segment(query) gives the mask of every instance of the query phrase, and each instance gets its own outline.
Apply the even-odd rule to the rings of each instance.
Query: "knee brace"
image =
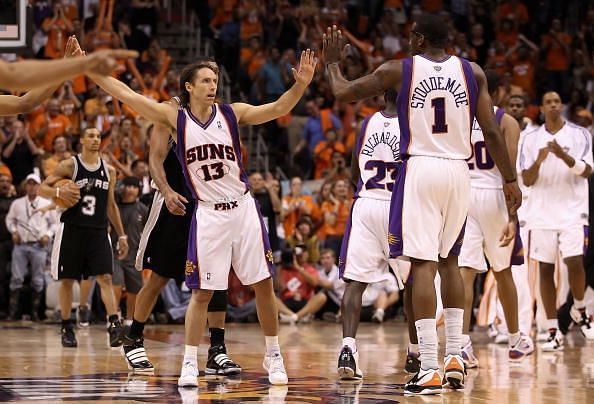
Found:
[[[216,290],[213,294],[208,306],[208,312],[226,312],[227,308],[227,290]]]

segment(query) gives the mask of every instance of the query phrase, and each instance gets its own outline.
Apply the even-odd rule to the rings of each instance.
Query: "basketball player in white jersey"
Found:
[[[591,136],[587,130],[564,120],[562,116],[562,100],[556,92],[548,92],[543,95],[541,110],[545,117],[545,124],[525,136],[520,153],[520,166],[524,183],[531,190],[527,208],[531,210],[530,236],[530,257],[538,261],[540,269],[540,292],[546,314],[550,337],[541,347],[543,351],[558,351],[563,349],[563,335],[559,329],[556,306],[556,292],[554,280],[555,261],[559,252],[568,269],[570,287],[574,302],[570,312],[572,319],[579,326],[582,333],[588,340],[594,340],[594,329],[586,312],[584,297],[586,286],[583,256],[588,234],[588,178],[592,173],[593,161]]]
[[[197,350],[206,321],[207,307],[214,290],[226,290],[231,264],[240,281],[254,288],[259,319],[265,336],[267,350],[263,365],[268,372],[271,384],[286,384],[288,380],[278,342],[278,316],[271,274],[274,270],[267,234],[256,204],[249,191],[247,176],[243,169],[238,125],[257,125],[273,120],[290,112],[302,96],[312,79],[317,60],[309,49],[302,53],[298,70],[293,69],[295,84],[275,102],[258,106],[243,103],[225,104],[215,103],[218,80],[218,67],[211,62],[193,64],[183,70],[180,77],[181,104],[179,108],[150,100],[113,78],[91,76],[95,81],[109,93],[134,109],[145,118],[177,130],[176,150],[190,189],[197,202],[190,230],[186,271],[186,283],[193,291],[186,318],[186,348],[180,377],[177,383],[181,386],[198,386]]]
[[[470,133],[475,114],[484,134],[487,147],[505,182],[503,188],[510,211],[514,214],[521,202],[521,193],[517,185],[515,171],[508,157],[505,141],[496,123],[484,73],[480,67],[463,59],[446,55],[445,48],[448,35],[447,24],[437,16],[423,13],[412,26],[410,44],[414,57],[402,60],[392,60],[383,64],[371,74],[352,81],[345,80],[338,65],[342,55],[342,36],[336,27],[329,28],[323,39],[325,60],[332,90],[338,100],[349,102],[380,94],[389,88],[399,88],[398,111],[401,130],[400,151],[404,162],[393,191],[390,218],[391,257],[406,256],[411,259],[413,282],[412,295],[419,345],[421,368],[405,386],[405,394],[436,394],[442,392],[442,378],[439,372],[436,321],[436,295],[433,285],[439,261],[446,328],[446,350],[444,384],[454,388],[463,388],[465,371],[461,354],[464,296],[464,289],[457,261],[458,242],[468,211],[470,184],[466,159],[471,156]]]
[[[390,89],[384,94],[385,109],[369,116],[363,121],[353,154],[353,181],[357,186],[350,217],[347,223],[339,261],[340,276],[347,282],[342,301],[343,346],[339,355],[338,366],[338,374],[341,379],[360,379],[364,376],[358,367],[359,361],[355,338],[359,322],[363,294],[368,284],[383,281],[389,273],[388,261],[389,257],[388,228],[391,194],[398,168],[401,163],[399,145],[400,132],[396,110],[396,89]]]
[[[520,237],[516,232],[518,224],[517,216],[508,217],[502,187],[502,178],[486,148],[485,141],[482,131],[475,118],[473,123],[471,139],[474,154],[468,162],[471,182],[470,205],[459,261],[465,288],[464,334],[462,344],[462,355],[467,368],[478,367],[478,360],[474,354],[469,334],[474,292],[474,283],[477,272],[487,272],[486,256],[497,282],[498,295],[502,303],[508,328],[509,357],[510,361],[520,361],[533,352],[534,348],[529,336],[521,335],[518,327],[518,298],[511,268],[512,264],[519,265],[523,264],[522,245]],[[495,107],[495,117],[505,137],[511,161],[516,160],[520,129],[518,123],[501,108]],[[486,72],[489,88],[493,91],[499,87],[499,77],[494,71]]]

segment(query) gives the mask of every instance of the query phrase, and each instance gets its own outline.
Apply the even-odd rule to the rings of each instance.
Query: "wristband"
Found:
[[[127,240],[128,238],[128,236],[127,235],[123,235],[121,236],[120,236],[118,240],[123,240],[121,239]]]
[[[513,183],[517,181],[517,178],[516,178],[509,180],[505,180],[505,184],[509,184]]]
[[[574,174],[578,176],[581,176],[584,172],[586,168],[586,164],[584,161],[580,160],[576,160],[574,165],[571,168],[570,166],[570,171]]]

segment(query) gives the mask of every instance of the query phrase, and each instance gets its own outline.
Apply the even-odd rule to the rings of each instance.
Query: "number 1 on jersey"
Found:
[[[443,96],[438,98],[433,98],[431,101],[431,105],[434,110],[434,123],[432,126],[432,133],[435,134],[448,133],[448,127],[446,122],[445,99]]]

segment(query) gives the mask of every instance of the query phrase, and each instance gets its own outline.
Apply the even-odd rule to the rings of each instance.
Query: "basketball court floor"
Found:
[[[130,376],[119,350],[109,349],[103,327],[96,325],[86,330],[77,330],[78,348],[62,348],[57,325],[39,325],[28,322],[2,323],[0,330],[0,402],[17,401],[51,403],[65,401],[77,402],[230,403],[258,402],[277,403],[488,403],[594,403],[594,344],[585,342],[582,336],[573,331],[568,337],[564,352],[549,354],[537,352],[520,365],[510,365],[507,360],[507,346],[489,343],[483,333],[475,334],[475,348],[481,368],[469,371],[466,389],[462,392],[447,392],[440,396],[403,397],[403,385],[409,377],[403,370],[407,341],[405,324],[391,321],[382,325],[362,324],[357,342],[361,353],[361,367],[365,375],[363,383],[340,383],[336,376],[336,365],[341,336],[340,325],[321,322],[281,327],[280,339],[290,382],[287,387],[270,386],[261,365],[264,348],[264,342],[257,324],[229,324],[226,333],[228,353],[245,369],[241,376],[232,378],[200,377],[199,389],[177,389],[177,379],[183,352],[183,326],[147,326],[145,344],[156,369],[154,376]],[[207,338],[199,353],[199,367],[205,368]]]

